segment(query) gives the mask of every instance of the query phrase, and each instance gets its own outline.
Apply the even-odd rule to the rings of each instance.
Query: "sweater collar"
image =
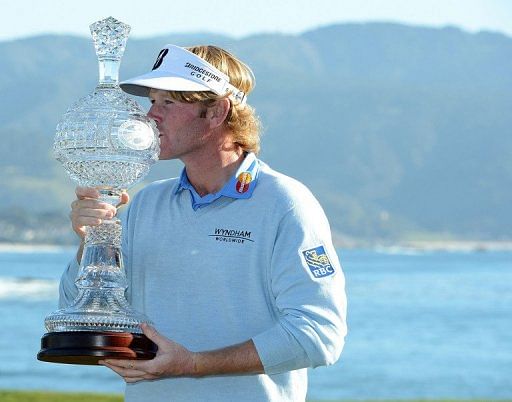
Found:
[[[251,197],[256,186],[260,164],[254,153],[248,153],[234,175],[228,181],[218,192],[201,197],[192,186],[187,176],[185,167],[182,171],[178,185],[175,194],[188,189],[191,195],[193,209],[195,210],[211,203],[223,196],[235,199],[246,199]]]

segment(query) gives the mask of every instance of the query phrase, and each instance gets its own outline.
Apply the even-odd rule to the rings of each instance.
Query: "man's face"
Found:
[[[160,158],[161,160],[186,158],[202,150],[205,142],[205,135],[208,130],[208,124],[205,118],[200,117],[204,107],[198,103],[185,103],[176,101],[170,97],[167,91],[151,89],[149,98],[152,105],[148,113],[148,117],[155,120],[160,133]]]

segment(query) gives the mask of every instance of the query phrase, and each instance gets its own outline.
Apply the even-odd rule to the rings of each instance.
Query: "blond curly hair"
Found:
[[[225,95],[218,95],[210,91],[169,91],[169,95],[175,100],[188,103],[201,102],[207,107],[219,99],[226,98],[230,100],[230,108],[225,123],[233,136],[234,142],[240,146],[244,151],[258,153],[260,149],[260,137],[261,123],[253,107],[233,100],[229,97],[229,93]],[[205,60],[229,77],[230,84],[242,91],[247,95],[252,91],[255,85],[255,78],[250,68],[244,63],[227,51],[219,47],[208,45],[199,45],[185,48]]]

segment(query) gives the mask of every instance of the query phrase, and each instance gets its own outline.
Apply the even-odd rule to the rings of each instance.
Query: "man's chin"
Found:
[[[176,159],[176,157],[172,155],[167,154],[163,153],[165,154],[160,154],[159,156],[159,160],[167,160]]]

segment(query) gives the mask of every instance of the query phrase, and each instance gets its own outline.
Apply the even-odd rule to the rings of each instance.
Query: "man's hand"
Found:
[[[76,255],[78,263],[80,263],[83,251],[86,232],[86,226],[96,226],[101,224],[103,220],[113,218],[117,212],[117,208],[107,203],[101,202],[98,199],[100,195],[97,189],[88,187],[77,187],[75,191],[77,198],[71,205],[71,211],[70,216],[72,227],[76,234],[82,239]],[[124,191],[120,196],[120,201],[117,207],[124,204],[128,203],[129,199],[129,195]]]
[[[100,225],[104,219],[111,219],[117,212],[117,208],[109,204],[99,201],[98,199],[100,195],[97,189],[88,187],[77,187],[75,191],[77,198],[71,205],[71,210],[70,217],[73,230],[83,239],[85,236],[85,227]],[[129,195],[124,191],[121,195],[119,206],[125,204],[129,201]]]
[[[115,359],[103,360],[98,363],[108,367],[124,378],[127,383],[137,382],[143,380],[152,380],[169,377],[196,377],[212,375],[260,374],[265,371],[252,340],[217,350],[201,352],[191,352],[181,345],[163,336],[150,326],[143,324],[142,329],[145,335],[159,347],[156,357],[151,360],[121,360]]]
[[[158,333],[156,329],[146,324],[142,324],[143,333],[158,346],[158,350],[154,359],[150,360],[124,360],[116,359],[102,360],[99,363],[108,367],[124,378],[127,383],[137,382],[143,380],[151,380],[168,377],[187,376],[195,376],[194,353],[189,351],[185,348],[177,343],[172,341]]]

